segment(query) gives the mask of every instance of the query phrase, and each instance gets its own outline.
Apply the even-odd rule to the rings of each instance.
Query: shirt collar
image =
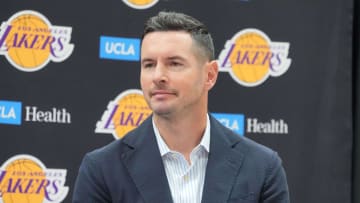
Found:
[[[152,119],[153,128],[156,139],[160,152],[161,156],[163,156],[169,152],[171,152],[171,151],[168,146],[165,142],[161,136],[157,127],[155,124],[154,119]],[[207,118],[206,127],[203,135],[201,140],[199,144],[201,146],[208,152],[210,152],[210,122],[208,114],[207,113]]]

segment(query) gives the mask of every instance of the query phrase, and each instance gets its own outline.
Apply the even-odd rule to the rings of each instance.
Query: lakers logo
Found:
[[[146,9],[151,7],[157,3],[159,1],[157,0],[123,0],[124,3],[133,8],[138,9]]]
[[[229,72],[232,78],[241,85],[251,87],[262,84],[269,76],[277,77],[285,73],[288,69],[291,63],[291,59],[288,58],[289,47],[289,43],[285,42],[271,42],[268,36],[259,30],[255,29],[245,29],[236,34],[232,39],[227,41],[224,48],[221,52],[218,60],[220,68],[219,70],[225,72]]]
[[[3,164],[0,170],[0,202],[7,203],[19,202],[24,203],[58,203],[64,200],[67,195],[69,188],[64,186],[66,178],[66,170],[60,169],[47,169],[41,161],[34,157],[29,155],[18,155],[11,158]]]
[[[108,104],[107,109],[104,113],[100,121],[98,121],[96,126],[95,133],[106,133],[113,134],[115,139],[119,139],[123,137],[127,133],[140,125],[152,112],[148,106],[141,91],[132,89],[123,92],[113,101]]]
[[[58,26],[54,26],[41,14],[34,11],[26,10],[14,14],[9,20],[2,23],[0,29],[0,55],[4,55],[9,62],[16,68],[23,71],[30,72],[38,71],[47,65],[50,61],[59,62],[63,61],[71,55],[74,45],[70,44],[72,28],[70,27]]]

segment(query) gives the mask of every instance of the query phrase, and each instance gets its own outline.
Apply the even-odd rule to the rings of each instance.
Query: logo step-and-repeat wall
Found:
[[[312,3],[291,1],[261,0],[186,1],[176,0],[112,0],[104,2],[79,2],[67,0],[57,2],[39,1],[14,2],[5,0],[0,9],[0,201],[5,203],[50,202],[71,202],[74,183],[80,163],[85,153],[122,137],[141,123],[151,112],[144,100],[139,83],[140,38],[145,20],[162,10],[172,10],[190,14],[207,24],[214,39],[219,69],[218,82],[210,93],[209,112],[222,123],[239,134],[271,147],[281,155],[287,173],[292,203],[340,202],[349,203],[351,199],[352,99],[352,23],[351,18],[353,1],[321,0]]]

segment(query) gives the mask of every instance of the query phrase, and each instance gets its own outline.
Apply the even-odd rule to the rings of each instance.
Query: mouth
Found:
[[[176,93],[176,92],[168,90],[154,90],[150,92],[150,96],[152,97],[159,98],[163,98],[165,97],[174,95],[175,97]]]

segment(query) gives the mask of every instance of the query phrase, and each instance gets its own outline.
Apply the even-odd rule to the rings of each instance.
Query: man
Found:
[[[117,203],[171,203],[213,203],[240,202],[285,203],[289,202],[288,188],[285,174],[277,153],[248,139],[239,136],[219,123],[207,112],[208,92],[215,84],[218,73],[218,67],[214,57],[214,49],[212,39],[205,26],[197,20],[184,14],[172,12],[161,12],[156,16],[150,18],[145,25],[141,48],[141,73],[140,80],[145,99],[154,113],[136,129],[126,135],[123,139],[115,141],[104,147],[87,154],[82,162],[76,182],[73,198],[74,203],[112,202]]]

